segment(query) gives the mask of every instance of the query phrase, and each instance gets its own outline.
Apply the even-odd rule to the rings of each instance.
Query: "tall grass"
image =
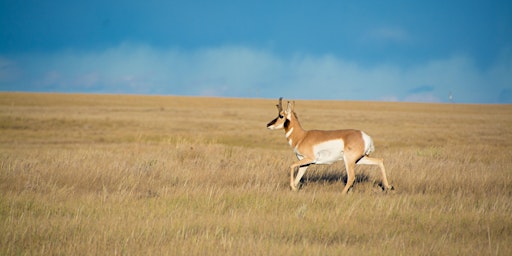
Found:
[[[397,190],[387,193],[380,191],[378,169],[360,166],[356,168],[357,182],[349,195],[344,197],[340,194],[346,177],[342,163],[329,166],[312,166],[305,175],[302,190],[296,193],[288,189],[288,166],[295,160],[282,132],[267,131],[264,125],[276,115],[274,100],[255,100],[144,96],[25,94],[1,93],[0,99],[0,254],[119,254],[130,255],[153,254],[180,255],[222,254],[235,255],[341,254],[508,255],[512,253],[512,135],[512,107],[508,105],[459,105],[317,101],[298,101],[295,108],[305,129],[357,128],[365,130],[375,139],[377,156],[384,158],[389,180]]]

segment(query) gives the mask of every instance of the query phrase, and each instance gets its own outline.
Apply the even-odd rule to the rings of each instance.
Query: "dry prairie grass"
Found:
[[[275,100],[264,100],[112,95],[68,95],[0,93],[0,255],[50,254],[197,255],[286,255],[293,254],[316,255],[362,254],[437,255],[512,255],[512,107],[508,105],[462,105],[310,101],[298,101],[295,108],[305,129],[359,128],[366,131],[376,140],[376,156],[385,158],[389,181],[397,188],[391,193],[380,192],[377,168],[360,166],[356,170],[357,182],[348,197],[340,196],[345,176],[342,163],[329,166],[313,166],[305,176],[303,189],[295,194],[288,189],[288,165],[295,160],[282,132],[267,131],[264,125],[276,115]]]

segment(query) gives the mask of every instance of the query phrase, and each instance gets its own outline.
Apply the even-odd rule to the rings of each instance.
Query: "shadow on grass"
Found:
[[[307,183],[326,183],[330,184],[333,183],[337,183],[341,180],[346,184],[348,176],[347,176],[346,172],[342,172],[338,170],[329,170],[325,171],[313,171],[304,175],[302,182]],[[355,183],[369,182],[370,176],[364,173],[355,173]]]
[[[323,171],[318,170],[313,170],[309,173],[307,172],[302,179],[302,185],[315,184],[315,183],[324,184],[334,184],[343,181],[344,186],[347,182],[348,177],[345,171],[331,169]],[[358,172],[356,171],[354,184],[353,187],[359,183],[371,183],[378,186],[382,189],[384,189],[382,182],[372,179],[370,175],[369,175],[364,172]]]

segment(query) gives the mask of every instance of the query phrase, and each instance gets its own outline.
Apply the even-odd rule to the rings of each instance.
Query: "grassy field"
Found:
[[[314,101],[296,101],[296,111],[305,129],[329,129],[352,128],[364,130],[373,137],[376,147],[375,157],[384,157],[389,179],[395,190],[385,194],[379,187],[380,177],[377,167],[358,166],[356,184],[347,196],[340,196],[346,176],[342,162],[328,166],[311,166],[305,176],[302,189],[296,193],[289,191],[288,167],[295,159],[282,131],[268,131],[265,124],[277,115],[276,100],[260,100],[150,96],[30,94],[0,93],[0,255],[9,255],[252,255],[512,255],[512,105],[471,105]]]

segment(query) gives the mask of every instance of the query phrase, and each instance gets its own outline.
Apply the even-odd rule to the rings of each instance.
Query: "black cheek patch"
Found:
[[[284,123],[284,128],[288,128],[288,127],[290,124],[290,120],[286,119]]]

